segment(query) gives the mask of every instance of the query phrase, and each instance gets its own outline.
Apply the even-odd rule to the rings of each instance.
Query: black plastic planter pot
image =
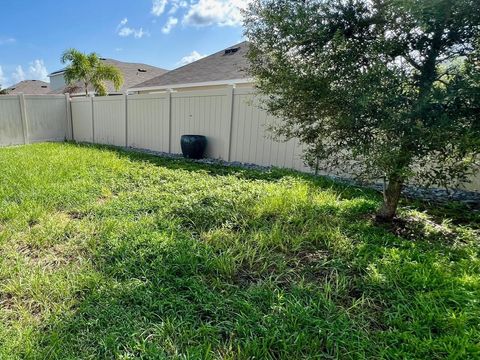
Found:
[[[201,135],[181,135],[181,147],[184,158],[198,159],[202,158],[206,149],[207,141],[206,137]]]

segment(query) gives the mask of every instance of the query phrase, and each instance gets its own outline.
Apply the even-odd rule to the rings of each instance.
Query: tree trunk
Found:
[[[376,219],[380,221],[387,222],[391,222],[395,217],[398,204],[403,186],[403,181],[395,177],[389,179],[388,184],[384,192],[384,201],[381,207],[378,211],[376,215]]]

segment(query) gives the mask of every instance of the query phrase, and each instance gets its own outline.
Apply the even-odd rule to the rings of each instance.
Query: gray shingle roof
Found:
[[[48,94],[50,91],[49,83],[43,81],[37,80],[24,80],[6,89],[9,95],[12,95],[22,93],[29,95],[37,95]]]
[[[165,74],[135,85],[132,89],[139,88],[158,88],[166,85],[185,84],[238,79],[247,79],[248,76],[245,70],[248,64],[246,56],[248,48],[248,43],[246,41],[233,46],[191,63],[173,70]],[[239,48],[237,52],[226,53],[226,50]]]
[[[101,59],[104,63],[116,66],[122,73],[124,77],[124,84],[117,92],[114,88],[113,84],[107,81],[107,91],[110,93],[121,93],[138,83],[166,73],[168,70],[145,64],[141,63],[129,63],[111,59]],[[84,93],[85,91],[84,86],[79,82],[70,87],[53,91],[51,92],[54,94],[61,94],[65,92],[76,93]],[[61,73],[63,70],[58,70],[50,75]],[[89,91],[93,91],[93,89],[89,89]]]

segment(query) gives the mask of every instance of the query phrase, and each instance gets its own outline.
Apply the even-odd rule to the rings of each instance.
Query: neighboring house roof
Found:
[[[48,75],[49,77],[59,74],[63,74],[65,72],[66,68],[63,68],[59,70],[53,72]]]
[[[50,92],[50,88],[49,83],[43,81],[37,80],[25,80],[11,86],[5,90],[7,91],[9,95],[19,94],[21,93],[29,95],[38,95],[47,94]]]
[[[141,63],[129,63],[111,59],[107,59],[101,58],[104,63],[116,66],[122,73],[124,78],[124,82],[121,88],[117,92],[111,82],[107,82],[107,91],[110,93],[121,93],[138,83],[166,73],[168,70],[145,64]],[[85,91],[84,86],[78,81],[77,83],[67,87],[53,91],[51,93],[61,94],[67,92],[74,94],[77,93],[84,93]],[[64,69],[53,72],[48,76],[62,75],[66,69]],[[93,92],[93,87],[88,90]]]
[[[196,86],[221,84],[239,82],[251,82],[245,70],[248,65],[246,55],[249,43],[246,41],[225,49],[186,65],[173,70],[163,75],[159,76],[138,84],[128,90],[136,91],[152,89],[173,88],[177,87]]]

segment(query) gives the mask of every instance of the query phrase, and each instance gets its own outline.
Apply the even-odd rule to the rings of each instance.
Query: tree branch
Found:
[[[409,55],[405,54],[403,56],[406,61],[413,67],[418,70],[421,70],[421,66],[410,57]]]

